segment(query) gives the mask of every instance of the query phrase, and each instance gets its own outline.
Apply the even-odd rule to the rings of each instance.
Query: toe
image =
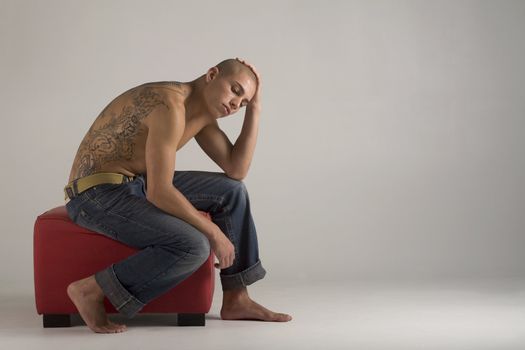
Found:
[[[107,327],[97,326],[95,327],[93,327],[92,330],[97,333],[108,333],[107,329],[105,328]]]
[[[104,333],[115,333],[115,330],[112,328],[108,326],[104,326],[106,327],[102,327],[104,330],[103,334]]]
[[[127,326],[124,324],[120,324],[114,323],[110,321],[108,321],[108,323],[110,327],[115,329],[119,331],[120,332],[125,331],[127,330]]]
[[[120,325],[115,324],[111,326],[111,328],[115,333],[119,333],[124,331],[124,328]]]
[[[285,322],[287,322],[291,320],[292,319],[290,315],[280,313],[276,315],[276,321]]]
[[[103,326],[104,330],[105,328],[105,333],[117,333],[121,332],[121,328],[118,326],[120,325],[112,324],[109,323]]]
[[[118,325],[118,329],[120,333],[121,332],[127,331],[127,327],[124,325]]]

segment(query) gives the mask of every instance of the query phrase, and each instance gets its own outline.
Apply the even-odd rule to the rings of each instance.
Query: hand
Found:
[[[260,98],[261,84],[261,80],[260,76],[254,66],[239,58],[235,59],[248,67],[249,67],[256,77],[257,81],[256,80],[257,85],[255,93],[253,97],[249,103],[248,102],[247,108],[253,107],[255,106],[259,108],[260,108]]]
[[[231,266],[235,258],[235,252],[234,247],[230,240],[226,236],[219,228],[217,233],[216,233],[214,238],[210,240],[210,245],[213,251],[219,262],[214,264],[216,268],[223,269]]]

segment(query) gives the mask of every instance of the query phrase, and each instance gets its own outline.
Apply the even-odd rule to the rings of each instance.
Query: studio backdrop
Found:
[[[57,1],[0,0],[1,183],[0,264],[2,291],[33,293],[32,238],[35,216],[63,203],[63,190],[80,141],[95,118],[111,99],[133,86],[152,81],[191,81],[224,58],[241,57],[254,64],[261,73],[263,106],[257,150],[246,182],[259,235],[260,255],[268,273],[265,284],[351,282],[367,279],[384,280],[494,278],[523,278],[525,271],[525,156],[525,54],[525,1]],[[192,140],[177,156],[177,169],[219,170]],[[242,125],[242,111],[219,122],[234,141]]]

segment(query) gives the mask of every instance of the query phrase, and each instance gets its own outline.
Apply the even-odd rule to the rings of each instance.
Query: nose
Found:
[[[230,102],[230,106],[232,110],[233,112],[233,110],[237,110],[239,107],[239,102],[238,102],[235,100],[231,100]]]

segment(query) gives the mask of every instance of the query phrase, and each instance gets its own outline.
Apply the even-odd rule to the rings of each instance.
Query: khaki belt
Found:
[[[71,199],[88,189],[97,185],[109,183],[110,184],[119,184],[133,181],[135,178],[135,176],[129,176],[118,173],[96,173],[75,180],[66,185],[64,189],[66,203],[70,199]]]

